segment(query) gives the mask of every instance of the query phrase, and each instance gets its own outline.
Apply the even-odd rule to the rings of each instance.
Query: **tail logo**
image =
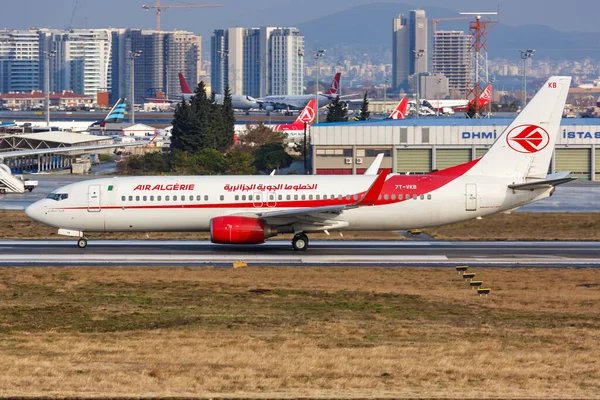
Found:
[[[400,111],[401,110],[395,109],[391,115],[390,118],[393,119],[404,119],[405,115]]]
[[[512,129],[508,134],[506,139],[509,146],[514,150],[521,153],[535,153],[544,149],[550,143],[550,137],[546,130],[536,125],[521,125]]]
[[[298,117],[298,121],[300,121],[304,123],[311,124],[313,121],[315,117],[315,111],[312,105],[312,104],[309,103],[304,109]]]
[[[331,84],[331,90],[332,94],[336,94],[338,93],[339,85],[338,80],[334,78],[334,79]]]

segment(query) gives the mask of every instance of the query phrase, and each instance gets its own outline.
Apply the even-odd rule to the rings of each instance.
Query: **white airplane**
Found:
[[[261,106],[260,108],[267,111],[280,110],[300,110],[304,108],[311,99],[315,99],[315,94],[310,94],[308,95],[272,95],[263,97],[258,99]],[[335,74],[335,75],[326,93],[325,94],[319,93],[319,108],[327,105],[331,103],[335,97],[339,95],[341,73],[339,72]]]
[[[250,96],[240,95],[232,95],[232,108],[239,110],[244,110],[259,109],[261,106],[260,102],[256,99]],[[178,72],[179,81],[180,83],[181,95],[184,100],[189,101],[194,94],[192,90],[189,86],[183,74]],[[215,94],[215,100],[217,104],[222,104],[223,100],[223,96],[220,94]]]
[[[477,101],[464,99],[460,100],[422,100],[422,105],[430,108],[431,110],[441,112],[447,114],[453,114],[456,112],[464,112],[468,111],[470,106],[477,104],[478,108],[483,108],[489,104],[491,100],[492,90],[492,86],[488,85],[480,95]]]
[[[287,133],[288,140],[299,140],[304,133],[305,123],[309,125],[314,122],[316,113],[316,101],[313,97],[300,113],[294,122],[286,124],[264,125],[276,131]],[[243,124],[236,124],[234,127],[236,135],[242,135],[246,133],[247,129],[247,125]]]
[[[425,175],[401,175],[384,172],[374,176],[379,166],[370,166],[368,175],[351,176],[141,176],[106,178],[75,183],[56,189],[48,197],[29,206],[25,213],[32,219],[57,228],[59,234],[80,238],[77,245],[82,248],[88,245],[84,232],[210,231],[211,242],[225,244],[260,244],[267,238],[283,233],[294,233],[292,244],[294,250],[306,250],[309,244],[307,233],[334,230],[401,230],[449,224],[512,210],[551,196],[557,185],[570,181],[567,172],[547,176],[571,79],[567,77],[554,76],[550,79],[482,157],[472,161]]]

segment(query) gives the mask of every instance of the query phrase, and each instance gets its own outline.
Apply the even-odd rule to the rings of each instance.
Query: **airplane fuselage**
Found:
[[[253,217],[268,211],[353,204],[373,183],[373,176],[214,176],[146,177],[141,176],[98,179],[67,185],[53,193],[67,196],[63,199],[48,198],[39,202],[34,209],[28,209],[28,216],[58,228],[89,232],[120,231],[209,231],[211,218],[230,215],[245,215]],[[392,175],[387,179],[376,203],[371,206],[349,209],[342,214],[332,216],[326,226],[310,223],[294,222],[295,231],[315,232],[325,229],[340,230],[397,230],[435,226],[472,219],[515,208],[551,195],[552,189],[538,189],[531,191],[514,191],[507,188],[511,179],[485,176],[450,176],[433,173],[428,175]]]

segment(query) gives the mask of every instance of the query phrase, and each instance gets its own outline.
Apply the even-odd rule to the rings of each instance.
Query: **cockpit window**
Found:
[[[59,201],[64,200],[68,198],[68,194],[64,193],[50,193],[47,197],[48,199],[52,199],[56,201]]]

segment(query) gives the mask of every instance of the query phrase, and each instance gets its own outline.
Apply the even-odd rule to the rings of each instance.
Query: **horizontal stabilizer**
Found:
[[[571,172],[560,172],[548,175],[547,179],[517,184],[508,185],[509,188],[515,190],[530,190],[544,188],[549,188],[575,180],[577,178],[567,177]]]

